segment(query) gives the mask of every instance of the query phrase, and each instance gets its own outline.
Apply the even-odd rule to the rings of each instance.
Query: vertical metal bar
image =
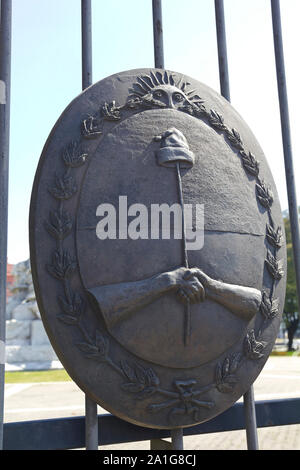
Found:
[[[221,94],[230,102],[230,92],[229,77],[227,53],[225,20],[224,5],[223,0],[215,0],[215,9],[216,25],[218,49],[219,67],[219,73]],[[254,395],[253,386],[248,390],[243,397],[244,403],[244,408],[248,449],[258,449],[258,443],[256,421],[256,417]]]
[[[175,429],[171,430],[171,436],[172,446],[172,450],[182,450],[184,449],[183,442],[183,429],[181,428],[177,428],[179,429]]]
[[[215,0],[215,9],[216,27],[217,37],[218,53],[219,71],[220,83],[221,95],[230,101],[230,92],[229,79],[228,64],[227,55],[226,34],[225,23],[224,4],[223,0]]]
[[[272,19],[273,27],[274,48],[276,64],[277,81],[280,112],[282,137],[284,156],[289,212],[293,250],[293,254],[295,270],[299,309],[300,309],[300,244],[298,208],[293,163],[292,147],[290,131],[289,111],[286,80],[281,23],[280,5],[279,0],[271,0]]]
[[[81,0],[81,22],[82,56],[82,91],[92,84],[92,21],[91,0]],[[85,396],[85,430],[86,450],[98,450],[98,425],[97,404],[86,395]]]
[[[5,363],[5,333],[6,311],[6,285],[7,263],[7,230],[8,208],[8,183],[9,161],[9,139],[10,117],[10,86],[11,64],[11,25],[12,5],[11,0],[1,0],[0,49],[0,449],[3,449],[3,426],[4,404]]]
[[[162,8],[161,0],[152,0],[153,22],[154,51],[155,67],[164,69],[164,58],[163,35]],[[171,430],[172,446],[173,449],[183,450],[183,432],[182,428]],[[180,177],[180,171],[178,166],[177,170],[179,173],[179,179]],[[187,257],[186,262],[187,264]]]
[[[86,395],[85,396],[85,434],[86,450],[98,450],[98,421],[97,408],[97,404]]]
[[[91,4],[91,0],[81,0],[81,16],[82,38],[82,88],[83,90],[88,87],[92,84],[92,21]]]
[[[244,398],[244,411],[246,427],[247,446],[248,450],[258,450],[258,442],[257,431],[256,414],[255,410],[254,391],[252,385],[249,390],[245,393]]]
[[[163,36],[162,13],[161,0],[152,0],[153,22],[153,28],[154,46],[154,50],[155,68],[164,68],[164,59]]]

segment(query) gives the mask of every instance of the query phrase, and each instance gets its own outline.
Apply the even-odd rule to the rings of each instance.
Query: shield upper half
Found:
[[[115,415],[138,425],[156,428],[169,428],[190,426],[210,419],[227,409],[247,391],[262,369],[272,349],[279,328],[284,302],[286,271],[286,256],[284,228],[279,201],[270,169],[260,146],[250,129],[235,109],[217,93],[196,80],[178,73],[155,69],[140,69],[119,73],[94,84],[72,101],[56,123],[45,145],[35,177],[30,208],[30,248],[32,271],[37,300],[45,328],[57,355],[71,377],[90,398]]]

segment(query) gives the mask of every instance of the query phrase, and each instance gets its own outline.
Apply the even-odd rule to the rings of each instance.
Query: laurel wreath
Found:
[[[197,390],[197,378],[181,381],[174,381],[172,390],[162,389],[158,375],[152,368],[146,368],[138,363],[133,363],[123,360],[118,364],[109,357],[109,338],[98,329],[92,335],[88,332],[84,323],[84,314],[86,310],[86,300],[72,288],[71,278],[77,269],[77,261],[64,247],[64,241],[71,234],[74,223],[73,217],[65,208],[67,201],[75,195],[78,189],[74,172],[88,161],[88,154],[83,151],[81,141],[73,141],[64,148],[62,154],[64,170],[61,175],[55,175],[54,185],[49,188],[49,192],[57,201],[58,205],[57,209],[49,212],[49,218],[45,223],[46,230],[56,240],[56,248],[52,254],[52,260],[47,266],[48,273],[62,283],[62,292],[57,298],[60,309],[56,319],[67,325],[78,328],[84,340],[75,344],[87,358],[101,363],[106,362],[125,380],[121,387],[124,392],[131,393],[140,401],[158,394],[168,399],[160,403],[152,403],[147,406],[148,412],[154,413],[168,408],[170,422],[180,415],[190,415],[194,421],[198,421],[201,408],[212,408],[215,402],[199,400],[201,395],[215,388],[221,393],[232,393],[238,381],[237,372],[245,360],[258,360],[263,357],[267,343],[262,340],[263,332],[268,325],[279,313],[279,301],[275,296],[276,285],[283,276],[283,260],[278,259],[278,250],[282,247],[283,237],[282,228],[275,226],[271,211],[273,196],[271,189],[259,176],[259,163],[251,151],[246,151],[241,136],[236,129],[227,127],[221,114],[211,108],[208,112],[202,102],[180,108],[180,110],[205,121],[217,132],[223,134],[231,146],[238,154],[245,171],[255,178],[256,197],[262,208],[267,211],[269,221],[266,226],[266,238],[267,249],[265,265],[272,282],[270,291],[263,290],[260,310],[262,321],[259,328],[248,331],[244,339],[243,350],[228,356],[216,365],[214,382]],[[127,100],[125,105],[118,107],[115,102],[104,103],[97,114],[82,121],[82,139],[97,138],[103,134],[105,122],[120,120],[122,110],[138,110],[156,105],[156,103],[144,103],[142,98],[138,98]]]

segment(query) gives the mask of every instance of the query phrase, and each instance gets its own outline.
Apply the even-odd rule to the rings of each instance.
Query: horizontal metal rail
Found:
[[[79,417],[64,418],[8,423],[4,424],[4,450],[54,450],[85,448],[85,416]],[[170,437],[170,430],[151,429],[134,425],[109,414],[98,415],[99,445],[108,445],[166,438]],[[300,424],[300,398],[263,401],[256,401],[257,427],[264,427]],[[184,436],[198,435],[219,432],[239,430],[245,430],[245,423],[243,403],[238,402],[229,409],[213,419],[204,423],[183,429]]]

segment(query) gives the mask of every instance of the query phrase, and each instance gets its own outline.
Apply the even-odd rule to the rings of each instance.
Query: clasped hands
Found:
[[[169,273],[173,286],[176,287],[176,293],[179,300],[184,303],[190,302],[192,304],[204,301],[205,299],[205,286],[209,279],[207,275],[197,268],[189,268],[181,267]]]

